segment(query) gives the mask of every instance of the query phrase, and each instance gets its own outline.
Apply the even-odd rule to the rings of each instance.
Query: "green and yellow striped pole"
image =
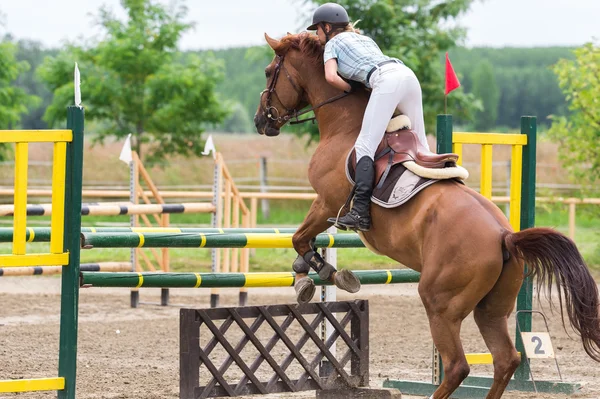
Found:
[[[169,247],[188,248],[293,248],[292,239],[293,234],[289,233],[283,234],[236,233],[228,234],[180,233],[82,233],[82,248],[131,248],[136,247],[159,248]],[[315,246],[321,248],[325,247],[348,248],[365,247],[357,234],[319,234],[316,238]]]
[[[294,285],[295,272],[243,273],[157,273],[149,272],[145,273],[129,272],[81,272],[81,286],[90,287],[169,288],[226,288],[249,287],[290,287]],[[420,273],[407,269],[394,269],[392,270],[358,270],[354,272],[363,285],[382,284],[415,283],[419,281]],[[318,286],[331,285],[330,282],[321,280],[317,274],[312,273],[308,276],[313,279]]]
[[[228,228],[224,229],[216,228],[198,228],[148,227],[81,227],[81,233],[187,233],[220,234],[245,233],[262,234],[268,233],[275,234],[293,234],[297,228]],[[46,227],[26,227],[26,242],[49,242],[51,237],[51,229]],[[12,242],[14,230],[13,228],[0,228],[0,242]]]

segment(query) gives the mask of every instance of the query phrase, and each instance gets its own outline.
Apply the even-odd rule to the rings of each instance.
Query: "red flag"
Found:
[[[446,69],[445,73],[446,77],[446,82],[445,95],[447,95],[452,91],[459,87],[460,83],[453,68],[448,55],[448,52],[446,52]]]

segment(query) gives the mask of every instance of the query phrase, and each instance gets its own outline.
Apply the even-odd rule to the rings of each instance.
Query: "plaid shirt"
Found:
[[[338,72],[342,77],[360,82],[370,87],[366,79],[368,72],[380,63],[393,58],[384,55],[376,43],[370,38],[366,36],[352,32],[343,32],[330,39],[325,46],[324,55],[324,63],[331,59],[336,58],[338,65]]]

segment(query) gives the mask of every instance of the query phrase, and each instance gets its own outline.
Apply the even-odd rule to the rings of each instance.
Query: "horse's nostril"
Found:
[[[265,128],[267,124],[265,119],[263,115],[257,113],[254,117],[254,123],[256,130],[260,135],[265,134]]]

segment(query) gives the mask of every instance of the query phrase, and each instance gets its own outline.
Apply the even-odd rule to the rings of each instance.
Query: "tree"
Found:
[[[489,61],[485,60],[478,65],[473,74],[473,94],[482,101],[483,109],[475,112],[475,129],[483,131],[487,131],[495,126],[498,113],[498,109],[500,94],[492,65]]]
[[[0,43],[0,129],[13,129],[18,127],[20,121],[21,115],[27,112],[28,106],[37,104],[39,99],[37,97],[29,95],[21,88],[15,86],[14,83],[20,73],[29,69],[29,65],[25,61],[18,62],[15,57],[16,51],[16,46],[7,40]],[[0,159],[4,159],[6,152],[6,146],[0,145]]]
[[[572,52],[574,48],[560,47],[514,48],[507,47],[503,48],[471,48],[457,47],[450,51],[454,68],[462,73],[461,84],[466,93],[472,93],[475,71],[482,61],[487,60],[493,65],[494,74],[500,93],[500,97],[496,125],[516,129],[520,128],[520,116],[525,115],[537,115],[539,125],[550,125],[549,114],[564,115],[566,111],[566,102],[558,84],[558,80],[550,68],[561,58],[574,58]],[[460,124],[468,121],[459,121]]]
[[[593,183],[600,178],[600,46],[597,42],[590,42],[574,51],[575,60],[562,59],[554,66],[553,71],[557,75],[559,83],[568,103],[569,114],[565,116],[553,116],[549,136],[560,144],[561,150],[559,154],[565,165],[575,177]]]
[[[16,56],[19,61],[26,61],[31,67],[27,70],[21,72],[14,85],[23,89],[30,94],[40,97],[41,100],[37,103],[29,106],[27,112],[21,116],[21,125],[23,129],[48,129],[47,125],[43,120],[43,116],[46,109],[52,101],[52,94],[36,75],[36,70],[47,56],[56,56],[60,51],[52,49],[44,49],[40,42],[28,40],[27,39],[16,42],[17,50]]]
[[[251,118],[243,105],[239,103],[234,103],[231,108],[231,113],[224,121],[221,126],[223,132],[232,133],[247,133],[252,131],[253,127],[252,118]]]
[[[95,140],[102,142],[108,137],[122,138],[132,133],[134,149],[141,155],[142,143],[148,144],[144,147],[147,162],[157,161],[169,154],[199,155],[203,148],[201,134],[206,126],[220,122],[228,114],[215,95],[215,87],[221,76],[219,70],[221,66],[213,57],[200,58],[194,55],[184,57],[178,52],[177,45],[179,37],[193,26],[183,21],[187,10],[182,4],[176,3],[170,11],[157,0],[121,0],[128,17],[123,21],[118,18],[106,7],[101,8],[98,18],[100,27],[106,32],[101,41],[82,46],[71,45],[57,57],[46,59],[39,71],[40,76],[54,93],[54,100],[45,112],[45,120],[52,125],[64,120],[64,107],[72,103],[74,62],[79,62],[82,82],[82,96],[88,119],[101,121]]]
[[[440,56],[445,51],[455,46],[457,42],[465,37],[464,29],[452,25],[457,16],[468,10],[473,0],[405,0],[401,1],[379,0],[341,0],[336,2],[345,7],[352,21],[361,20],[357,26],[362,32],[375,40],[385,54],[400,59],[415,72],[420,81],[423,94],[423,102],[427,131],[435,132],[436,115],[444,111],[444,71]],[[472,118],[472,112],[481,106],[474,96],[459,90],[453,92],[449,99],[449,107],[452,112],[465,118]],[[322,4],[330,0],[315,0],[309,2]]]
[[[252,122],[252,118],[257,109],[258,103],[258,94],[265,88],[265,80],[264,69],[272,59],[273,55],[268,46],[264,45],[247,48],[231,48],[216,50],[204,51],[200,52],[200,57],[213,56],[220,60],[222,60],[225,66],[224,71],[226,78],[219,82],[216,89],[221,97],[228,100],[234,106],[232,113],[240,113],[243,112],[236,107],[242,106],[246,115],[243,118],[249,117],[249,122],[246,127],[245,131],[250,132],[254,131],[254,125]],[[227,132],[227,121],[219,128]]]

